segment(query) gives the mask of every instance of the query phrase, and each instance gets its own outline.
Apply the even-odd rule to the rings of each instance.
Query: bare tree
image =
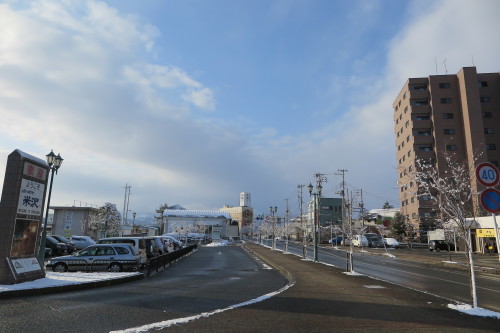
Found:
[[[432,200],[438,210],[442,214],[439,222],[449,222],[453,224],[459,232],[459,236],[464,239],[466,246],[466,254],[469,267],[470,287],[472,306],[477,308],[477,295],[471,243],[470,228],[472,224],[465,219],[474,216],[472,200],[477,193],[474,193],[470,184],[470,179],[474,172],[469,166],[467,162],[462,161],[458,161],[451,155],[444,153],[442,159],[447,165],[446,171],[440,172],[437,165],[433,165],[421,160],[417,160],[417,167],[415,173],[415,179],[418,185],[418,197],[426,196]]]
[[[120,229],[121,213],[116,209],[116,205],[109,203],[105,203],[105,205],[99,208],[97,212],[89,214],[88,225],[90,230],[96,233],[96,237],[100,233],[98,232],[103,231],[105,237],[110,234],[113,235],[117,235]]]

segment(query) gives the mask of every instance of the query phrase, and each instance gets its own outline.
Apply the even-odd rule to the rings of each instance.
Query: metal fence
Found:
[[[161,268],[163,270],[173,262],[177,261],[180,258],[197,249],[197,243],[178,250],[173,252],[168,253],[149,259],[146,265],[145,274],[149,277],[152,272],[158,272]]]
[[[80,259],[67,259],[56,262],[56,264],[63,264],[67,266],[69,271],[79,271],[87,273],[102,271],[109,271],[109,266],[113,263],[118,263],[125,270],[133,270],[134,267],[138,267],[138,262],[134,260],[125,260],[103,259],[97,259],[90,262]]]

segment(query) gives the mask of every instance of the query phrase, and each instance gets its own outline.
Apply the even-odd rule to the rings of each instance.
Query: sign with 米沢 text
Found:
[[[22,178],[17,211],[18,214],[23,214],[41,216],[42,214],[42,204],[44,193],[45,188],[44,184]]]

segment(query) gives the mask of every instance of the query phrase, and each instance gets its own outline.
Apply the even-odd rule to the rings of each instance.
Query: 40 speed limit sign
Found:
[[[476,177],[479,182],[484,185],[488,187],[495,187],[499,182],[499,172],[495,165],[491,163],[487,162],[484,162],[477,165],[476,170]]]

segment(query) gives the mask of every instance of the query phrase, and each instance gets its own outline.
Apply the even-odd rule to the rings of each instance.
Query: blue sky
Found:
[[[7,155],[17,148],[42,158],[52,149],[66,159],[55,181],[52,205],[72,205],[81,201],[97,205],[112,202],[122,209],[125,183],[132,186],[129,208],[141,214],[151,212],[162,203],[178,204],[191,209],[218,209],[225,204],[238,205],[239,192],[250,192],[257,213],[266,213],[269,206],[277,206],[282,215],[286,198],[293,216],[298,212],[297,185],[314,182],[314,173],[326,173],[325,195],[334,196],[339,189],[338,169],[347,169],[346,182],[351,190],[363,189],[365,208],[380,208],[386,200],[398,207],[397,177],[391,104],[408,77],[426,76],[444,72],[455,73],[474,62],[479,72],[498,72],[500,55],[498,40],[500,3],[494,0],[393,1],[188,1],[20,1],[0,1],[0,170],[4,169]]]

